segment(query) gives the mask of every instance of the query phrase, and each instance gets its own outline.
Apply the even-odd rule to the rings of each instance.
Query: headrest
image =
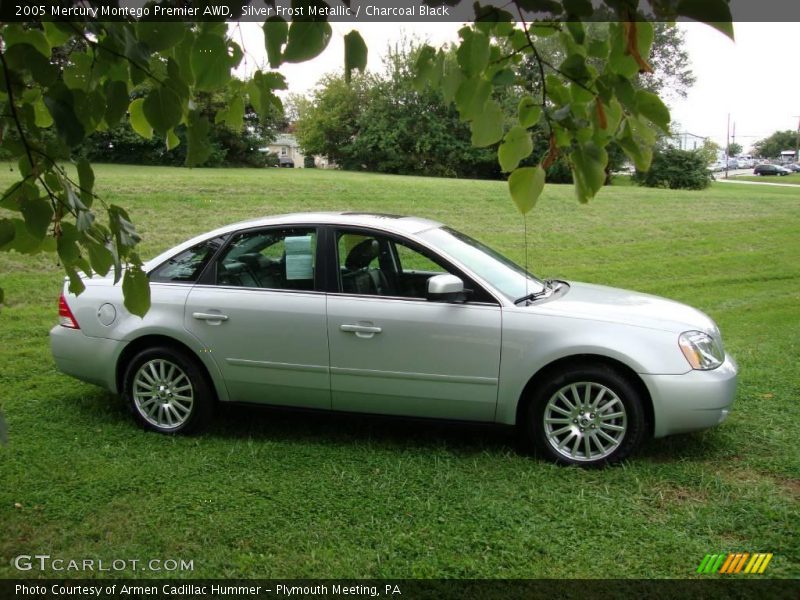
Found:
[[[379,244],[377,240],[370,238],[357,244],[349,253],[345,262],[345,267],[350,270],[357,270],[367,267],[379,254]]]

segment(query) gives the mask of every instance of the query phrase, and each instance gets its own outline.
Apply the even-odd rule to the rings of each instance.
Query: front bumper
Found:
[[[50,342],[52,354],[57,368],[64,373],[79,379],[105,388],[117,394],[116,375],[116,368],[117,360],[124,346],[124,342],[105,338],[87,336],[80,330],[72,329],[57,325],[50,330]]]
[[[726,361],[719,367],[709,371],[693,371],[680,375],[640,375],[648,389],[653,402],[654,416],[654,438],[663,437],[669,435],[700,430],[716,426],[726,419],[734,401],[737,384],[737,366],[732,357],[726,354]]]

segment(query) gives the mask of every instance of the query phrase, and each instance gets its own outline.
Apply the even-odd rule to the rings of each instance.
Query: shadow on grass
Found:
[[[206,438],[267,440],[275,442],[340,446],[368,446],[389,450],[405,450],[444,449],[455,454],[470,455],[485,453],[531,455],[520,442],[516,430],[512,427],[488,424],[318,411],[254,405],[222,404],[217,408],[213,422],[204,430],[195,434]],[[647,440],[631,460],[658,464],[674,461],[701,461],[712,460],[730,453],[724,438],[713,429],[707,431]],[[136,427],[127,405],[117,396],[100,392],[75,399],[64,399],[80,409],[82,420],[92,420],[92,426],[106,425]]]

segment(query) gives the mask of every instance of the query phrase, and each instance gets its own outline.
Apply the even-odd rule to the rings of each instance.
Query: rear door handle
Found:
[[[377,334],[382,332],[382,327],[353,324],[343,324],[339,326],[341,331],[355,333],[356,336],[362,338],[370,338]]]
[[[207,321],[227,321],[229,317],[226,315],[218,313],[210,313],[194,312],[192,315],[195,319]]]

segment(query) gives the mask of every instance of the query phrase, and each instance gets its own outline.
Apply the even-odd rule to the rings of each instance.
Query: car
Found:
[[[517,427],[528,444],[556,463],[597,466],[620,461],[633,453],[645,439],[711,428],[727,419],[735,396],[738,367],[725,351],[718,325],[697,309],[660,297],[599,285],[536,277],[490,247],[436,221],[418,217],[343,212],[290,214],[237,223],[197,236],[144,263],[151,289],[151,307],[143,318],[129,314],[113,277],[84,277],[85,291],[76,297],[65,286],[59,300],[59,322],[49,333],[55,365],[64,373],[124,396],[136,421],[146,429],[168,434],[197,430],[211,419],[215,403],[238,402],[361,413],[493,423]]]
[[[785,168],[792,172],[796,173],[800,172],[800,164],[790,164],[792,163],[784,165],[783,164],[784,168]]]
[[[774,175],[783,176],[788,175],[792,172],[785,168],[778,165],[770,164],[762,164],[755,167],[754,172],[755,175],[760,175],[765,176],[770,175]]]
[[[294,168],[295,165],[293,159],[289,157],[282,156],[279,157],[278,166],[282,168]]]

